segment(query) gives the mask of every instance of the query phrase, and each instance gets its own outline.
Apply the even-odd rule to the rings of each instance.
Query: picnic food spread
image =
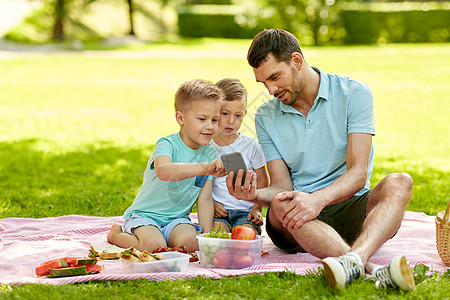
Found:
[[[122,259],[134,263],[145,263],[165,260],[168,253],[180,253],[185,256],[189,254],[185,246],[173,247],[161,247],[154,249],[151,253],[147,251],[141,251],[135,248],[124,249],[116,246],[102,247],[94,245],[90,245],[88,257],[65,257],[51,260],[44,262],[35,269],[36,276],[49,278],[95,274],[99,273],[104,270],[104,265],[96,263],[100,260],[117,260]],[[232,249],[216,249],[212,255],[214,256],[213,263],[213,267],[226,268],[243,268],[251,265],[256,261],[244,251],[261,252],[260,248],[256,249],[251,245],[238,245],[238,250],[243,250],[233,257],[230,252]],[[232,234],[219,231],[212,231],[203,235],[206,237],[220,240],[233,238]],[[239,234],[234,236],[234,239],[238,238],[245,239],[256,239],[256,234],[254,237],[246,231],[239,230]],[[189,262],[195,262],[200,260],[196,253],[190,253]],[[159,266],[159,270],[171,271],[171,269],[164,269]],[[209,250],[207,246],[202,251]],[[173,259],[171,255],[168,259]],[[242,258],[236,257],[241,255]]]

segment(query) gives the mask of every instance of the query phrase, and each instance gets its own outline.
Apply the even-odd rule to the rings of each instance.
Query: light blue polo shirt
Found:
[[[207,180],[212,180],[212,176],[204,175],[177,181],[163,181],[158,178],[154,166],[154,162],[157,157],[162,155],[170,157],[174,163],[197,163],[210,162],[215,159],[216,151],[211,145],[201,146],[196,150],[192,149],[185,145],[178,132],[158,140],[148,162],[144,175],[143,183],[132,205],[124,213],[124,220],[127,220],[134,212],[151,218],[163,227],[176,218],[189,218],[189,214],[202,188]]]
[[[294,190],[310,193],[327,187],[346,172],[346,150],[348,133],[366,133],[375,135],[372,93],[366,84],[346,77],[324,73],[317,68],[312,68],[320,74],[320,84],[318,94],[313,106],[306,117],[291,106],[284,104],[275,97],[262,105],[258,110],[255,117],[257,135],[267,161],[283,159],[289,169]],[[369,160],[367,181],[364,188],[354,195],[361,195],[369,189],[373,166],[372,162],[373,154],[373,145],[372,147]]]

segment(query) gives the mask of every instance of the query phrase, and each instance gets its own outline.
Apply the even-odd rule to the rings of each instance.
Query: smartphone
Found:
[[[227,175],[230,171],[234,171],[233,184],[234,186],[236,179],[238,170],[243,169],[244,171],[244,175],[242,179],[241,185],[244,185],[246,172],[247,170],[246,165],[241,153],[239,152],[232,152],[234,153],[225,154],[221,156],[221,159],[224,165]]]

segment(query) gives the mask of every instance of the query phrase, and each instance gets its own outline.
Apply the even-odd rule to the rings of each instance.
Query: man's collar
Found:
[[[329,86],[330,84],[329,79],[326,75],[326,74],[322,72],[319,68],[315,67],[312,67],[312,69],[318,73],[319,73],[320,77],[320,82],[318,94],[316,99],[320,99],[329,100]]]

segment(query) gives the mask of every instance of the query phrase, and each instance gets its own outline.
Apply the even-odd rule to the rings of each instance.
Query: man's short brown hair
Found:
[[[224,92],[226,101],[241,100],[241,99],[245,101],[247,100],[247,92],[245,88],[241,82],[237,79],[230,78],[226,78],[217,82],[216,85],[217,86]]]
[[[298,40],[293,34],[281,29],[267,29],[258,33],[254,38],[248,51],[247,59],[250,66],[257,69],[267,58],[268,54],[272,53],[276,60],[280,62],[284,62],[288,63],[291,59],[294,52],[299,52],[303,57]]]
[[[177,91],[175,95],[175,111],[186,111],[190,109],[193,101],[199,100],[222,101],[223,99],[223,92],[217,86],[210,82],[205,80],[200,79],[196,79],[185,82],[181,84]]]

